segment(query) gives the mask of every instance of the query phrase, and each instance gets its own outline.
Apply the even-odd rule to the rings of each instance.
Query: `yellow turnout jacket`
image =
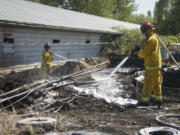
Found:
[[[139,57],[144,59],[144,65],[146,69],[146,70],[150,70],[159,69],[161,68],[161,60],[160,45],[158,40],[156,36],[154,35],[151,36],[145,41],[144,48],[138,52],[138,55]]]
[[[51,69],[52,67],[52,60],[53,58],[51,52],[45,51],[42,53],[42,60],[41,67],[47,69]]]

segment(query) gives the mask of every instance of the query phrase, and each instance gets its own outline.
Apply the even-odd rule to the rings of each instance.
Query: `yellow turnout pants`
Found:
[[[145,72],[145,76],[143,88],[141,98],[142,102],[149,102],[149,100],[152,90],[155,97],[155,99],[157,102],[161,102],[162,101],[162,97],[161,82],[162,81],[161,70],[159,69],[156,69],[152,70],[146,70]]]

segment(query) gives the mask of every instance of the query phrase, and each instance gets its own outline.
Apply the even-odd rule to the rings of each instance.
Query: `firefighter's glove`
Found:
[[[135,51],[137,52],[141,49],[140,46],[135,46]]]
[[[141,46],[135,46],[133,49],[132,47],[131,56],[137,56],[137,54],[141,48],[139,47]]]

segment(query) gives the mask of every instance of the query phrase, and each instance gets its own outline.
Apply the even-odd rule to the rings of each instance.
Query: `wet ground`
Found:
[[[92,94],[87,95],[84,91],[80,93],[76,91],[71,87],[65,87],[58,89],[54,89],[53,91],[58,94],[57,99],[64,99],[75,96],[79,97],[70,102],[59,103],[59,106],[63,105],[61,109],[56,113],[49,110],[47,113],[43,112],[39,112],[38,116],[46,116],[55,117],[59,121],[57,127],[55,127],[54,132],[62,132],[66,133],[72,131],[84,131],[91,132],[95,135],[99,133],[103,134],[120,135],[138,135],[138,131],[143,128],[155,126],[160,126],[155,120],[156,116],[164,114],[174,113],[177,114],[180,112],[180,106],[178,97],[167,93],[171,90],[171,88],[164,90],[167,91],[164,98],[165,99],[162,108],[158,109],[157,107],[147,107],[127,106],[124,110],[116,104],[108,103],[106,99],[94,97]],[[127,98],[131,98],[137,100],[138,96],[137,95],[140,90],[142,86],[137,88],[136,85],[133,85],[133,80],[136,74],[123,73],[119,73],[114,77],[116,81],[116,88],[125,90],[115,94],[120,97]],[[23,77],[23,73],[11,73],[8,77],[7,81],[2,89],[7,91],[11,89],[19,86],[29,81],[27,76],[24,82],[20,77]],[[9,131],[2,130],[3,126],[0,124],[0,130],[1,134],[5,133],[17,135],[22,135],[31,134],[29,135],[37,134],[41,134],[48,133],[44,131],[40,132],[26,131],[26,128],[20,129],[14,125],[13,128],[5,129]],[[18,104],[13,106],[13,108],[9,108],[6,110],[10,115],[16,112],[16,116],[25,113],[24,109],[32,105],[30,101],[30,104],[27,99],[22,101]],[[25,73],[32,74],[32,78],[30,82],[39,79],[37,74],[31,71],[25,71]],[[91,88],[97,88],[98,84],[93,84],[80,86],[81,89],[88,88],[94,90]],[[85,76],[80,78],[75,78],[79,81],[85,81],[90,80],[89,76]],[[72,64],[77,71],[83,68],[76,63]],[[113,91],[106,86],[107,82],[103,88],[108,95],[108,91]],[[171,122],[176,121],[177,125],[179,123],[177,119],[169,119],[166,121]],[[4,124],[3,118],[0,118],[0,123]],[[59,67],[59,70],[65,71],[65,68]],[[4,112],[0,112],[3,114],[0,116],[4,117]],[[58,72],[58,68],[56,68],[56,72]],[[31,97],[33,101],[35,97]],[[110,74],[107,71],[106,74]],[[36,111],[36,107],[35,109],[32,111]],[[52,130],[47,132],[53,132]],[[16,124],[16,120],[14,117],[15,122]],[[71,73],[75,71],[72,70]],[[51,109],[48,108],[44,110]],[[12,78],[10,82],[10,78]],[[19,79],[19,81],[15,80]],[[176,94],[176,92],[173,93]]]
[[[138,131],[143,128],[160,126],[155,120],[156,116],[164,114],[175,113],[173,114],[178,114],[180,111],[180,107],[179,102],[176,102],[168,100],[164,100],[163,106],[162,106],[159,110],[157,106],[144,107],[130,106],[128,107],[123,110],[117,106],[113,104],[108,104],[104,102],[103,101],[103,100],[94,99],[93,97],[89,97],[89,102],[87,102],[87,99],[83,100],[78,103],[83,103],[82,107],[77,109],[67,110],[60,113],[63,113],[70,114],[69,117],[74,120],[74,124],[72,126],[71,124],[66,127],[71,130],[93,130],[114,135],[138,135]],[[133,75],[130,75],[118,74],[117,77],[120,80],[124,79],[123,80],[124,91],[121,94],[122,97],[127,98],[132,98],[136,99],[137,98],[136,93],[136,88],[132,85]],[[174,120],[170,119],[169,122],[174,122]]]

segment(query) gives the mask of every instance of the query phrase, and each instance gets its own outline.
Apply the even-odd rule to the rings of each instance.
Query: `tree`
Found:
[[[148,9],[147,16],[151,17],[152,15],[151,16],[151,11],[149,10]]]
[[[113,18],[120,20],[124,20],[127,21],[127,20],[133,11],[135,11],[137,6],[136,7],[135,0],[111,0],[114,1],[115,4],[113,14]]]
[[[154,15],[154,19],[157,31],[158,32],[162,34],[170,34],[171,32],[169,31],[169,27],[171,26],[168,26],[170,19],[172,6],[172,2],[175,0],[158,0],[160,1],[156,2],[155,6]]]
[[[128,22],[137,23],[135,24],[140,24],[140,26],[143,22],[147,21],[153,24],[153,18],[149,16],[145,16],[144,14],[133,14],[135,15],[131,15],[128,20]]]
[[[173,34],[177,34],[180,33],[180,1],[178,0],[174,0],[172,4],[171,15],[169,18],[167,26],[168,25],[172,26],[168,29],[171,30]]]
[[[28,0],[31,1],[36,2],[48,5],[57,7],[59,6],[65,9],[73,10],[74,11],[83,12],[95,15],[111,18],[120,20],[124,20],[126,21],[128,19],[132,12],[136,10],[136,7],[135,0]]]
[[[180,33],[180,23],[179,25],[180,19],[180,1],[178,0],[160,0],[156,3],[155,8],[155,13],[154,11],[155,16],[155,20],[157,31],[161,34],[172,34],[174,35]]]

